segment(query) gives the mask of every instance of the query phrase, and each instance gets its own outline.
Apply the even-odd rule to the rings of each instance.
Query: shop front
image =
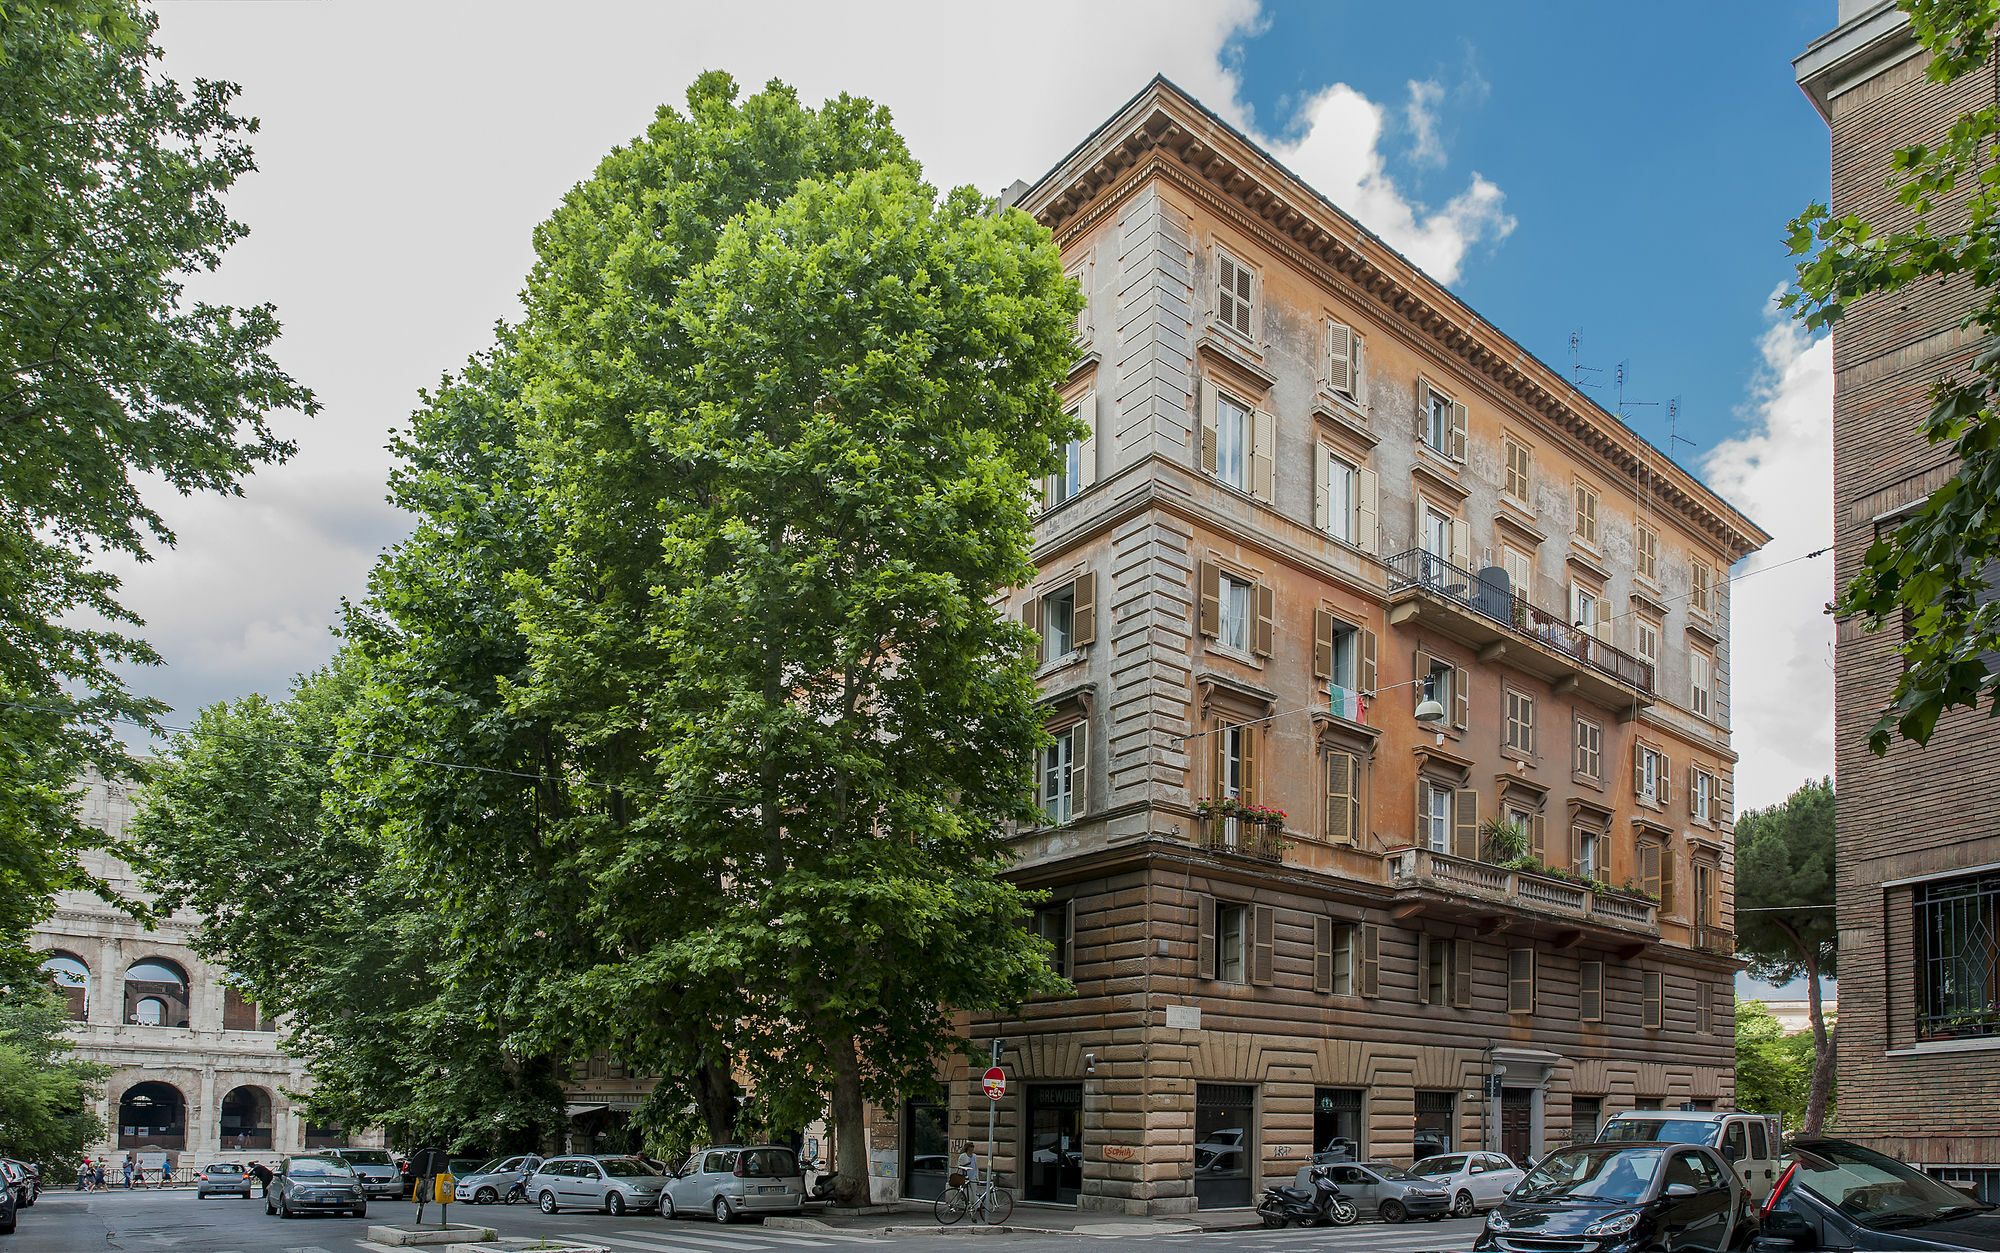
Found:
[[[1252,1164],[1256,1149],[1254,1129],[1256,1087],[1252,1085],[1220,1084],[1197,1084],[1194,1159],[1194,1189],[1197,1208],[1204,1210],[1250,1206],[1252,1198]]]
[[[1083,1140],[1082,1135],[1083,1091],[1082,1084],[1033,1084],[1027,1088],[1028,1166],[1023,1193],[1024,1199],[1065,1204],[1076,1204],[1082,1187]]]

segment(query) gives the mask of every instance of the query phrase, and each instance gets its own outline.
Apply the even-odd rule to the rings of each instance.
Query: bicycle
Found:
[[[934,1214],[940,1225],[952,1225],[970,1213],[983,1225],[1003,1225],[1012,1212],[1013,1200],[1011,1193],[997,1185],[991,1176],[984,1180],[969,1183],[962,1173],[954,1172],[950,1177],[951,1186],[934,1203]]]

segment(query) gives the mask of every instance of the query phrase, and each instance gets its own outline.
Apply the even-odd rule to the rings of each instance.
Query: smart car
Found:
[[[1756,1209],[1730,1162],[1715,1149],[1695,1144],[1643,1143],[1575,1145],[1552,1153],[1526,1175],[1503,1204],[1490,1213],[1473,1249],[1503,1253],[1538,1253],[1558,1249],[1571,1253],[1630,1253],[1659,1249],[1712,1253],[1747,1248],[1757,1226]]]

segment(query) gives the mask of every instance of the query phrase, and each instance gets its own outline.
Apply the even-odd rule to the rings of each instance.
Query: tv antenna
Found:
[[[1668,406],[1669,436],[1669,457],[1677,460],[1676,445],[1685,444],[1691,448],[1697,444],[1695,440],[1677,435],[1677,421],[1681,398],[1677,395],[1669,399]]]
[[[1572,360],[1573,385],[1580,387],[1602,387],[1602,380],[1583,380],[1581,375],[1585,373],[1600,374],[1604,371],[1599,367],[1583,366],[1579,364],[1580,340],[1580,329],[1572,332],[1569,338],[1570,353]]]
[[[1626,421],[1626,408],[1631,407],[1656,407],[1660,402],[1644,401],[1626,401],[1623,396],[1626,381],[1630,373],[1629,359],[1624,359],[1617,364],[1615,371],[1616,412],[1621,422]]]

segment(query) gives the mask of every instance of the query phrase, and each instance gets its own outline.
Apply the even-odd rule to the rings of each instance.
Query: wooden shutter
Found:
[[[1643,975],[1643,994],[1642,1025],[1647,1028],[1659,1028],[1662,1024],[1662,974],[1656,971],[1646,971]]]
[[[1353,389],[1352,351],[1353,334],[1350,328],[1338,322],[1330,321],[1327,325],[1328,336],[1326,377],[1329,388],[1335,392],[1351,393]]]
[[[1360,641],[1360,655],[1358,685],[1362,692],[1371,694],[1375,691],[1377,682],[1377,639],[1375,633],[1364,628],[1359,631]]]
[[[1045,661],[1045,646],[1041,630],[1041,597],[1031,591],[1021,608],[1021,622],[1030,630],[1035,633],[1035,659],[1038,666]]]
[[[1075,899],[1071,898],[1063,903],[1065,924],[1064,931],[1064,943],[1062,956],[1064,975],[1072,981],[1076,979],[1076,968],[1074,962],[1076,923]]]
[[[1199,563],[1198,570],[1199,631],[1203,636],[1214,637],[1219,636],[1220,622],[1220,589],[1221,575],[1219,567],[1215,563],[1204,560]]]
[[[1455,460],[1463,462],[1466,457],[1466,441],[1467,411],[1463,404],[1453,401],[1450,406],[1450,456]]]
[[[1371,552],[1379,552],[1379,477],[1377,473],[1366,468],[1357,470],[1359,500],[1357,525],[1354,542],[1365,550]]]
[[[1200,383],[1201,393],[1199,451],[1199,465],[1201,470],[1212,475],[1218,471],[1218,441],[1217,390],[1212,383],[1204,380]]]
[[[1358,760],[1354,754],[1329,749],[1326,754],[1327,776],[1327,815],[1325,835],[1329,843],[1350,844],[1355,842],[1357,775]]]
[[[1471,1008],[1473,995],[1473,945],[1471,940],[1461,938],[1453,941],[1452,972],[1450,999],[1453,1006],[1460,1008]]]
[[[1253,651],[1260,656],[1269,656],[1273,653],[1275,596],[1274,588],[1270,585],[1260,583],[1253,586],[1256,609],[1256,620],[1253,638]]]
[[[1432,786],[1428,780],[1420,777],[1416,782],[1416,811],[1414,844],[1420,848],[1430,848],[1429,815],[1429,794]]]
[[[1671,845],[1663,842],[1655,846],[1658,851],[1660,911],[1663,916],[1674,914],[1676,906],[1676,854]]]
[[[1274,982],[1274,915],[1272,907],[1265,905],[1253,905],[1250,910],[1253,935],[1251,972],[1252,984],[1267,986]]]
[[[1072,747],[1070,773],[1071,793],[1071,820],[1075,821],[1086,812],[1088,799],[1089,759],[1088,720],[1075,723],[1070,729],[1072,737]]]
[[[1217,914],[1216,900],[1212,897],[1204,895],[1197,898],[1198,927],[1197,978],[1215,979]]]
[[[1532,855],[1546,864],[1547,852],[1545,815],[1538,813],[1529,816],[1529,850]]]
[[[1452,684],[1454,701],[1452,717],[1453,725],[1461,731],[1469,726],[1469,673],[1464,667],[1454,667]]]
[[[1333,987],[1334,964],[1333,959],[1333,919],[1325,916],[1314,916],[1314,991],[1323,994],[1331,994]]]
[[[1420,649],[1413,654],[1413,709],[1422,704],[1426,697],[1424,680],[1432,673],[1433,660],[1427,652]]]
[[[1661,881],[1661,847],[1656,841],[1642,841],[1639,846],[1640,876],[1642,890],[1657,897],[1660,893]]]
[[[1241,774],[1241,799],[1247,803],[1256,803],[1260,800],[1259,783],[1256,761],[1256,747],[1259,736],[1257,727],[1246,726],[1241,729],[1240,740]]]
[[[1073,605],[1072,648],[1081,648],[1095,641],[1095,591],[1096,577],[1094,571],[1087,571],[1077,576],[1073,583]]]
[[[1323,610],[1314,610],[1314,678],[1321,680],[1330,680],[1332,676],[1334,632],[1335,617],[1330,612]]]
[[[1508,971],[1509,979],[1509,1013],[1534,1014],[1536,1004],[1535,968],[1536,962],[1536,952],[1532,948],[1510,950]]]
[[[1428,432],[1428,421],[1431,404],[1431,392],[1427,381],[1420,376],[1417,383],[1416,432],[1419,441],[1424,441]]]
[[[1251,412],[1252,438],[1250,486],[1252,495],[1268,503],[1272,501],[1274,493],[1274,449],[1275,437],[1273,416],[1268,410],[1258,409]]]
[[[1648,750],[1643,746],[1635,745],[1633,756],[1633,776],[1634,796],[1643,797],[1645,790],[1645,763]]]
[[[1360,995],[1371,998],[1379,996],[1380,959],[1379,954],[1379,928],[1377,924],[1370,923],[1360,926],[1361,957],[1360,962]]]
[[[1471,573],[1470,533],[1471,529],[1468,521],[1460,516],[1451,519],[1451,563],[1459,569]],[[1472,594],[1469,587],[1467,594]]]
[[[1476,789],[1457,789],[1454,794],[1453,815],[1454,823],[1453,846],[1454,855],[1470,860],[1478,859],[1478,793]]]
[[[1218,723],[1208,737],[1214,743],[1211,755],[1211,780],[1210,795],[1218,800],[1224,796],[1227,783],[1228,745],[1230,730],[1226,724]]]
[[[1078,480],[1075,488],[1080,492],[1094,484],[1096,476],[1096,455],[1095,442],[1097,418],[1096,400],[1093,392],[1086,392],[1079,402],[1078,415],[1088,428],[1080,443]]]
[[[1579,1020],[1589,1022],[1602,1022],[1603,980],[1604,964],[1600,961],[1583,961],[1579,968]]]
[[[1315,441],[1313,463],[1315,510],[1315,526],[1323,532],[1331,531],[1333,522],[1331,494],[1329,490],[1329,482],[1332,458],[1330,451],[1324,444]]]
[[[1365,337],[1357,332],[1351,336],[1352,384],[1350,395],[1357,403],[1365,403],[1367,389],[1366,366]]]
[[[1672,775],[1671,758],[1661,753],[1659,760],[1657,785],[1657,801],[1663,808],[1671,801],[1671,779]]]

